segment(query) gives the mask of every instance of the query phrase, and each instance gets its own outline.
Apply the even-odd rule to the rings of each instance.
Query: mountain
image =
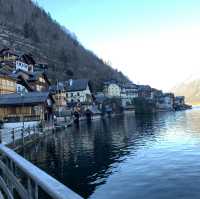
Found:
[[[200,77],[199,73],[197,73],[192,75],[191,75],[186,79],[182,82],[171,89],[171,91],[175,93],[177,95],[182,95],[186,97],[186,101],[187,103],[195,105],[196,104],[200,104]]]
[[[115,70],[92,52],[83,47],[74,34],[70,32],[67,28],[63,27],[51,18],[50,14],[46,12],[36,4],[30,0],[0,0],[0,48],[8,47],[15,50],[18,54],[27,53],[31,53],[36,60],[37,61],[49,63],[49,76],[54,82],[56,79],[65,80],[69,78],[87,78],[91,79],[96,89],[99,90],[102,82],[111,79],[115,79],[121,82],[129,82],[128,78],[122,74],[122,72]]]

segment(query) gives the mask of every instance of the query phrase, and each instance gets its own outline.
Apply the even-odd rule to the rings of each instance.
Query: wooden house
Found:
[[[50,120],[52,117],[52,107],[54,103],[54,101],[49,92],[30,92],[23,95],[18,94],[14,93],[15,94],[10,94],[0,95],[0,121],[7,122],[37,121],[41,121]]]
[[[14,63],[19,57],[19,56],[8,48],[3,48],[5,49],[0,50],[0,62],[12,61],[11,62],[13,61]]]
[[[65,110],[66,108],[67,103],[66,94],[66,90],[63,84],[61,83],[57,83],[57,85],[53,85],[49,87],[51,88],[49,88],[51,94],[54,99],[55,103],[54,105],[54,109],[57,113],[57,111],[60,112]]]
[[[42,72],[37,71],[39,72],[34,72],[30,74],[29,79],[27,80],[31,88],[36,91],[47,91],[49,90],[50,82],[45,72],[41,71]]]
[[[45,72],[30,72],[19,69],[15,72],[15,74],[18,79],[17,91],[19,91],[19,92],[24,89],[25,87],[27,91],[47,91],[49,90],[50,82]]]
[[[1,74],[0,72],[0,94],[4,94],[15,93],[16,91],[16,86],[17,78],[13,75]]]

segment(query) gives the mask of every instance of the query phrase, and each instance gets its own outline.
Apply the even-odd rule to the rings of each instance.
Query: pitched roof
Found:
[[[0,77],[4,77],[8,79],[11,79],[17,81],[17,76],[15,74],[9,73],[11,74],[5,73],[1,73],[0,71]]]
[[[138,89],[138,85],[131,83],[125,83],[127,84],[122,84],[121,87],[127,89]]]
[[[43,103],[47,100],[49,96],[49,92],[31,92],[27,93],[22,96],[21,95],[16,93],[10,94],[8,94],[0,95],[0,106],[14,106],[18,105],[19,106],[30,105],[35,105]]]
[[[40,78],[38,77],[43,77],[49,85],[51,84],[45,72],[43,71],[39,71],[31,73],[31,75],[29,79],[28,80],[29,82],[36,81]]]
[[[67,86],[67,91],[70,92],[77,91],[81,91],[86,90],[87,86],[88,84],[89,86],[89,80],[85,79],[80,79],[76,80],[69,80],[66,82]]]
[[[4,55],[8,54],[8,53],[13,55],[19,57],[15,52],[8,48],[4,48],[0,50],[0,55]]]
[[[118,86],[119,82],[116,80],[112,79],[107,81],[106,82],[105,80],[104,85],[117,84]]]
[[[27,65],[28,64],[34,64],[32,65],[36,64],[36,63],[31,54],[30,53],[28,54],[24,54],[21,56]]]
[[[63,83],[59,82],[58,84],[52,85],[49,87],[49,91],[53,94],[54,94],[59,91],[65,91],[65,87]]]
[[[151,87],[148,85],[139,85],[139,91],[151,91]]]
[[[18,70],[14,73],[19,77],[21,75],[17,73],[21,72],[24,73],[30,77],[26,80],[29,82],[33,82],[38,80],[40,76],[41,77],[45,77],[44,78],[49,85],[50,83],[50,82],[45,72],[43,71],[39,71],[35,72],[25,71],[21,69],[16,69]]]

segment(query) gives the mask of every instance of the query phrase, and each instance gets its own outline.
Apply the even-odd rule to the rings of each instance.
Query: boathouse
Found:
[[[54,101],[49,92],[30,92],[23,95],[21,95],[16,93],[12,94],[8,94],[0,95],[0,121],[5,122],[14,122],[31,121],[46,121],[51,119],[52,117],[52,109],[54,102]]]

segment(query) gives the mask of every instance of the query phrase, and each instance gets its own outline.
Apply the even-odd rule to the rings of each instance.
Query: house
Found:
[[[16,61],[16,66],[15,70],[16,70],[20,69],[25,71],[29,71],[29,67],[28,64],[25,63],[19,60]]]
[[[39,64],[35,64],[34,67],[34,71],[37,72],[46,72],[48,69],[48,64],[44,63],[37,63]]]
[[[160,90],[153,88],[151,88],[151,97],[150,98],[155,101],[155,102],[159,100],[159,98],[163,96],[163,92]]]
[[[55,85],[51,85],[49,89],[52,96],[55,102],[54,106],[54,110],[57,112],[61,112],[65,110],[66,108],[67,103],[66,102],[67,98],[66,100],[66,90],[63,83],[58,83]]]
[[[111,81],[104,82],[104,86],[103,93],[106,95],[104,96],[111,97],[120,97],[121,95],[121,88],[117,81],[113,80],[109,80]]]
[[[33,56],[29,53],[30,54],[23,54],[21,57],[24,63],[26,63],[28,66],[28,70],[29,72],[33,72],[34,71],[34,67],[36,63],[34,59],[33,60]]]
[[[121,86],[121,97],[125,97],[129,99],[137,98],[138,96],[138,85],[131,83],[127,83],[122,85]]]
[[[49,90],[50,82],[45,72],[31,72],[19,69],[13,73],[16,75],[18,79],[17,86],[17,92],[19,92],[19,93],[23,91],[27,92],[30,91],[47,91]]]
[[[40,73],[39,71],[37,72],[30,73],[29,79],[27,80],[31,88],[36,91],[48,91],[49,89],[50,84],[51,84],[47,76],[46,72],[41,71]]]
[[[164,93],[163,95],[159,97],[158,101],[156,102],[156,106],[159,110],[168,111],[173,111],[174,109],[174,94],[172,93]]]
[[[12,52],[9,48],[5,48],[0,51],[0,63],[8,66],[12,68],[12,72],[17,70],[20,69],[26,71],[33,72],[33,68],[35,64],[35,62],[31,54],[24,54],[20,56],[15,53]]]
[[[174,100],[174,109],[177,111],[191,109],[192,107],[192,106],[185,104],[185,97],[183,96],[176,96]]]
[[[85,103],[87,104],[92,102],[92,93],[91,82],[89,80],[85,79],[81,79],[73,80],[71,79],[66,82],[67,96],[67,102],[70,103]]]
[[[0,50],[0,62],[4,62],[8,61],[11,62],[15,62],[19,57],[19,56],[8,48],[3,48],[5,49]]]
[[[16,88],[17,78],[13,75],[12,74],[10,75],[0,73],[0,94],[5,94],[14,93],[16,92]]]
[[[105,96],[103,92],[99,92],[95,94],[97,95],[94,96],[94,102],[98,109],[102,112],[103,112],[103,107],[106,102],[108,99],[109,98]]]
[[[15,63],[6,62],[2,62],[1,64],[0,62],[0,71],[1,73],[5,73],[8,74],[13,73],[13,72],[15,69]]]
[[[146,98],[147,99],[151,99],[151,87],[147,85],[139,85],[138,88],[138,97]]]
[[[49,92],[30,92],[23,95],[18,94],[16,93],[0,95],[0,121],[7,122],[17,122],[42,121],[47,121],[51,120],[52,116],[52,107],[54,103],[54,101]]]
[[[182,106],[185,105],[185,97],[183,96],[176,96],[174,102],[174,104],[178,106]]]

